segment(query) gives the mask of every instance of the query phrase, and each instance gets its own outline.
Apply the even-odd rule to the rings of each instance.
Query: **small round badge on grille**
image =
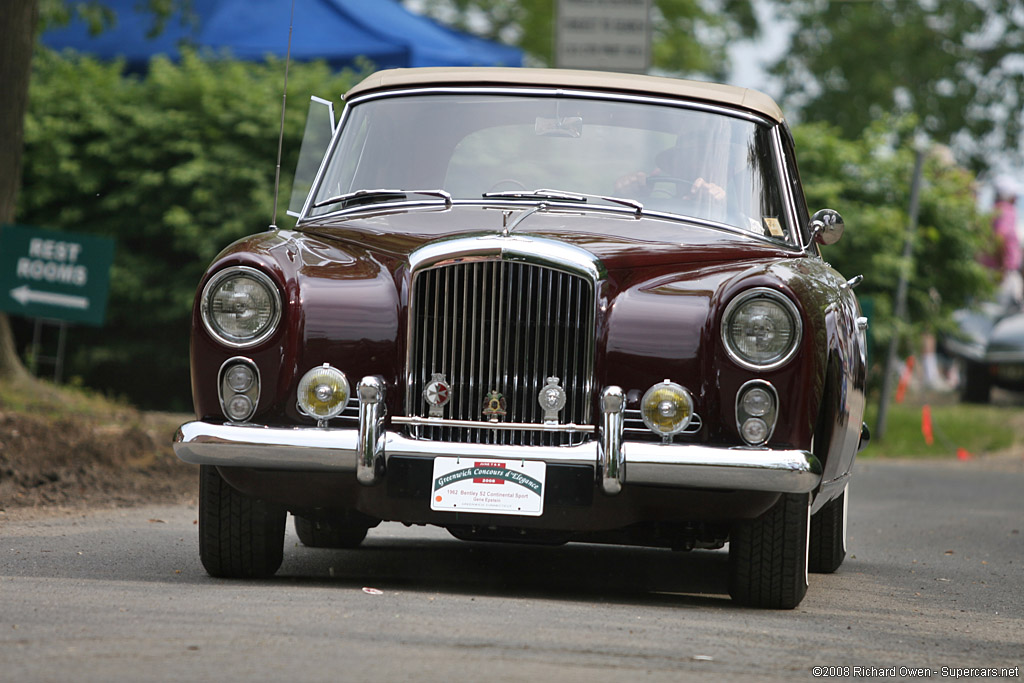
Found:
[[[544,411],[544,423],[558,423],[558,414],[566,404],[566,392],[559,384],[559,377],[547,377],[547,384],[540,391],[538,395],[538,402],[540,406]]]
[[[422,394],[424,399],[429,406],[429,415],[432,417],[443,417],[443,407],[449,402],[451,395],[451,387],[442,374],[438,373],[432,374],[430,382],[424,387]]]

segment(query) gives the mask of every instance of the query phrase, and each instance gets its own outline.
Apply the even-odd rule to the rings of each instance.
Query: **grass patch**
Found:
[[[0,379],[0,411],[30,414],[38,417],[55,418],[66,416],[74,416],[107,420],[118,420],[130,415],[135,416],[140,412],[124,401],[113,400],[87,388],[69,385],[57,386],[48,381],[29,377]]]
[[[970,405],[957,403],[949,404],[929,404],[934,439],[931,445],[927,445],[923,432],[923,403],[893,404],[889,406],[887,428],[884,440],[874,439],[860,457],[956,457],[958,449],[966,449],[973,457],[1018,448],[1024,449],[1024,428],[1024,413],[1019,406]],[[876,401],[868,406],[865,420],[872,432],[876,431],[878,407]]]

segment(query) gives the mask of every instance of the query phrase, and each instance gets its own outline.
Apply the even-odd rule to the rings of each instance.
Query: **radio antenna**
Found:
[[[276,221],[278,210],[278,200],[280,181],[281,164],[287,95],[287,86],[290,61],[290,51],[292,36],[294,18],[295,0],[292,0],[286,55],[285,72],[278,145],[275,175],[273,209],[273,215],[270,229],[277,229]]]

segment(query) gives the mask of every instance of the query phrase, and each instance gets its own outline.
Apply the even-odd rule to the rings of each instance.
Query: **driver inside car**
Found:
[[[654,168],[650,173],[639,171],[620,177],[615,184],[616,195],[627,195],[637,199],[668,199],[677,200],[681,207],[700,208],[699,216],[718,219],[723,212],[727,194],[721,185],[705,177],[710,175],[707,164],[702,163],[709,151],[707,145],[698,143],[691,135],[686,138],[681,136],[675,145],[658,153],[654,160]]]

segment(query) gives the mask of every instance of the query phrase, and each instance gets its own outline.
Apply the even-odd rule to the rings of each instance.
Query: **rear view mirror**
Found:
[[[312,96],[295,172],[292,191],[287,213],[295,218],[299,216],[306,199],[334,133],[336,128],[333,105],[330,101]]]

